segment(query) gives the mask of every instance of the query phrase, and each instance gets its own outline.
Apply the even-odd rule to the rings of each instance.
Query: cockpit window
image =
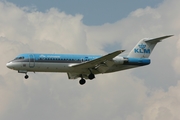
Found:
[[[24,57],[22,56],[18,57],[17,56],[14,60],[24,59]]]
[[[24,59],[24,57],[19,57],[19,59]]]

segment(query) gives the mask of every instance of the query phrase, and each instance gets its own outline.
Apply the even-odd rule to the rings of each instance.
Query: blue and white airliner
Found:
[[[140,40],[136,46],[126,55],[124,55],[120,54],[126,50],[119,50],[108,54],[103,56],[104,55],[89,55],[67,54],[42,54],[30,53],[22,54],[18,55],[15,59],[7,63],[6,66],[11,69],[16,70],[20,73],[24,73],[25,75],[25,79],[28,79],[29,76],[26,74],[29,72],[62,72],[67,73],[69,79],[72,79],[81,78],[79,82],[81,85],[85,84],[87,79],[91,80],[94,79],[96,74],[109,73],[128,69],[142,66],[149,65],[150,61],[149,57],[156,44],[164,39],[173,36],[171,35],[167,35],[169,36],[165,36],[152,39],[147,38]]]

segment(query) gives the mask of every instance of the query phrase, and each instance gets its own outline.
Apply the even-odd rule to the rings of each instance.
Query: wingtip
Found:
[[[119,50],[120,52],[121,53],[125,51],[126,50]]]
[[[171,37],[175,35],[173,35],[168,35],[165,37]]]

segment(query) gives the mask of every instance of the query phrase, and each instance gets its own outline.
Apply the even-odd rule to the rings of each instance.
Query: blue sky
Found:
[[[43,12],[53,7],[57,8],[61,11],[64,11],[65,13],[74,15],[80,13],[78,14],[82,14],[84,16],[83,21],[84,24],[89,25],[101,25],[105,23],[113,23],[125,17],[131,12],[139,8],[144,8],[148,6],[155,8],[159,6],[163,1],[164,0],[137,0],[132,2],[132,0],[6,0],[13,3],[20,7],[29,6],[36,6],[37,10]]]

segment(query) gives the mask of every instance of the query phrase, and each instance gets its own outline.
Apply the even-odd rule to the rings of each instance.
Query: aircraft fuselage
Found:
[[[74,55],[68,54],[70,55],[64,54],[22,54],[18,56],[13,60],[7,63],[7,67],[20,72],[76,72],[74,73],[78,72],[78,70],[71,67],[69,66],[73,64],[78,64],[90,61],[98,58],[102,56],[98,55]],[[141,66],[150,64],[150,59],[129,58],[125,58],[120,56],[116,56],[111,62],[114,64],[104,73],[114,72],[129,68]],[[91,69],[94,74],[98,74],[101,73],[101,72],[95,69]],[[85,70],[84,72],[90,72],[86,70]]]

